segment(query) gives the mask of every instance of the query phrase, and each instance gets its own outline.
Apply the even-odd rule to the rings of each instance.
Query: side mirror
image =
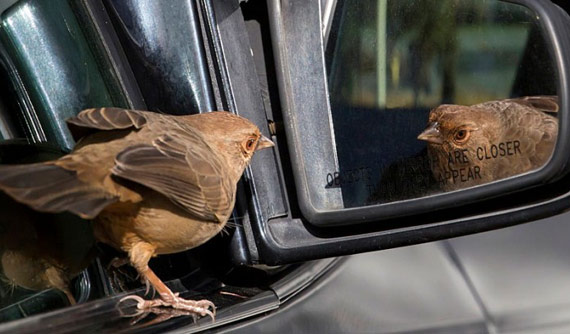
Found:
[[[506,226],[558,213],[565,207],[568,177],[569,73],[569,16],[549,1],[443,1],[435,0],[351,2],[338,0],[329,8],[320,8],[319,2],[289,1],[270,1],[270,15],[279,79],[281,100],[285,105],[283,117],[298,201],[300,215],[259,222],[255,230],[264,262],[275,263],[386,248],[467,234]]]

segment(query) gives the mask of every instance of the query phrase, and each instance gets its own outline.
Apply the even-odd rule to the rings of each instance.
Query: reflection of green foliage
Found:
[[[375,73],[377,65],[376,58],[377,36],[376,37],[377,0],[366,0],[357,2],[347,1],[341,6],[342,16],[339,23],[338,36],[336,40],[336,47],[332,49],[333,61],[331,66],[334,70],[330,72],[329,81],[332,91],[336,91],[333,98],[346,101],[353,100],[354,94],[367,90],[375,91],[376,82],[366,82],[366,75]],[[354,69],[353,71],[346,69]]]
[[[335,40],[330,43],[335,47],[326,49],[331,59],[329,77],[331,97],[340,102],[358,106],[383,107],[376,98],[380,75],[386,75],[387,93],[387,106],[434,106],[444,102],[461,103],[508,97],[514,77],[511,72],[515,71],[526,44],[526,32],[537,23],[530,11],[522,6],[496,0],[366,0],[362,1],[340,1],[341,14],[336,26]],[[377,22],[382,15],[378,15],[379,1],[386,1],[386,22]],[[378,27],[386,25],[385,48],[382,36],[378,36]],[[487,81],[503,88],[489,93]],[[479,84],[474,87],[464,86],[475,81]],[[494,43],[500,37],[505,43]],[[380,51],[386,49],[386,59]],[[507,67],[510,75],[503,75]],[[468,56],[467,49],[472,56]]]
[[[443,78],[442,96],[444,101],[450,101],[454,94],[454,73],[456,49],[456,14],[460,9],[457,4],[464,3],[474,4],[471,2],[460,2],[452,0],[424,0],[422,1],[389,1],[388,11],[389,49],[393,49],[394,44],[405,34],[413,36],[409,46],[411,68],[409,69],[414,77],[413,86],[415,105],[418,105],[418,96],[421,90],[429,90],[430,82],[430,67],[435,58],[442,62]]]

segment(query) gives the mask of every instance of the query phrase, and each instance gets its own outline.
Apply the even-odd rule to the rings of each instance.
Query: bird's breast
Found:
[[[151,244],[156,248],[155,255],[181,252],[198,246],[209,240],[223,229],[225,223],[214,222],[197,219],[162,195],[148,193],[143,195],[144,200],[139,203],[117,205],[103,211],[96,219],[96,237],[101,241],[126,251],[136,242],[143,241]]]

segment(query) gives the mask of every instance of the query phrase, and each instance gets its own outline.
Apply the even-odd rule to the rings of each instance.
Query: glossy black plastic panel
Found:
[[[120,311],[117,304],[124,294],[102,300],[85,303],[69,309],[43,314],[32,319],[24,319],[8,323],[0,327],[0,333],[4,334],[13,333],[67,333],[148,333],[175,332],[194,333],[213,328],[275,309],[279,306],[279,300],[271,290],[262,291],[254,288],[236,292],[248,298],[244,302],[242,298],[228,295],[211,294],[207,297],[222,308],[217,313],[216,321],[212,322],[207,316],[196,321],[192,316],[170,315],[167,309],[162,320],[157,316],[148,313],[144,316],[131,316],[137,314],[136,305],[125,305]],[[205,294],[194,291],[188,291],[180,295],[185,298],[200,298]],[[178,281],[167,283],[173,289],[180,290],[184,288]],[[141,296],[145,292],[141,289],[137,293]],[[175,319],[167,321],[170,316]],[[49,329],[45,327],[49,323]]]
[[[109,90],[115,104],[138,110],[147,110],[147,108],[135,78],[110,19],[102,0],[77,0],[69,2],[77,17],[82,22],[81,28],[89,44],[100,69],[105,69],[100,72],[109,88]]]
[[[0,97],[0,140],[3,140],[17,138],[19,132],[17,126],[16,128],[16,123],[8,108]]]
[[[5,108],[2,117],[7,127],[11,127],[18,135],[14,136],[7,134],[3,134],[5,140],[13,137],[20,138],[26,138],[38,142],[47,140],[44,132],[37,116],[34,111],[34,107],[17,68],[8,51],[0,41],[0,72],[5,80],[1,81],[2,88],[0,92]]]
[[[119,308],[117,302],[126,294],[120,294],[107,298],[82,304],[68,309],[39,315],[33,318],[19,320],[0,325],[0,334],[17,333],[90,333],[108,332],[119,333],[193,333],[207,330],[220,329],[227,325],[252,317],[266,314],[277,309],[285,302],[309,288],[314,286],[316,282],[342,268],[342,262],[337,259],[325,259],[291,267],[279,277],[277,281],[267,287],[239,287],[229,284],[221,287],[216,280],[202,280],[200,285],[194,284],[194,288],[188,289],[188,281],[192,281],[204,274],[199,270],[189,274],[185,278],[172,280],[165,283],[172,289],[179,291],[184,298],[206,298],[213,301],[217,306],[216,321],[212,322],[207,316],[197,320],[188,315],[164,308],[155,309],[157,313],[143,313],[137,310],[134,303],[126,303]],[[144,295],[144,287],[130,292],[140,295]],[[49,329],[44,325],[49,323]]]
[[[155,1],[151,0],[106,0],[105,3],[145,100],[149,110],[158,111],[171,114],[189,114],[212,111],[214,107],[213,94],[211,89],[210,80],[195,2],[190,0]]]
[[[272,120],[265,110],[259,80],[257,74],[243,15],[238,2],[230,1],[202,1],[202,8],[212,42],[212,46],[216,51],[214,59],[214,65],[219,71],[220,78],[218,84],[230,111],[245,117],[249,119],[256,124],[264,135],[269,136],[268,122]],[[244,174],[245,193],[238,195],[237,209],[242,201],[244,210],[237,210],[244,214],[243,220],[238,220],[234,243],[234,255],[236,262],[241,263],[257,262],[256,241],[253,237],[252,225],[259,224],[251,222],[264,222],[269,219],[286,216],[288,212],[288,205],[282,180],[281,169],[277,150],[273,149],[261,151],[257,154]],[[273,141],[279,145],[278,138],[272,137]]]
[[[24,118],[38,117],[41,129],[33,129],[39,134],[30,134],[35,141],[49,140],[69,150],[74,144],[65,124],[65,119],[75,115],[84,108],[109,106],[114,104],[112,97],[97,66],[89,45],[83,35],[79,23],[66,0],[48,1],[20,1],[2,13],[0,36],[10,58],[18,72],[12,72],[20,77],[11,79],[22,84],[16,88],[24,90],[22,94],[28,96],[31,104],[23,106]],[[33,119],[30,124],[36,123]]]

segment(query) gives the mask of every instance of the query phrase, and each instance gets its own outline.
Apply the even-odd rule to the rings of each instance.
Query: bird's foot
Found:
[[[137,302],[137,309],[142,310],[150,310],[159,307],[170,307],[177,310],[187,311],[191,314],[196,314],[202,316],[210,316],[213,322],[215,319],[215,306],[210,300],[189,300],[179,297],[179,293],[172,294],[162,294],[160,299],[146,300],[136,295],[132,295],[124,297],[119,301],[119,304],[127,300],[133,300]]]
[[[141,277],[141,281],[144,285],[145,284],[146,289],[145,290],[145,294],[143,295],[147,296],[149,293],[152,288],[153,294],[152,298],[153,296],[154,298],[154,293],[155,291],[151,284],[150,285],[150,281],[144,277]]]
[[[156,316],[154,318],[148,321],[143,322],[142,326],[145,327],[149,326],[166,321],[173,318],[184,316],[191,316],[195,323],[198,316],[194,313],[188,311],[169,308],[158,307],[146,310],[138,310],[132,314],[122,314],[123,317],[133,318],[130,323],[131,325],[135,325],[139,323],[147,318],[149,314],[153,314]]]

